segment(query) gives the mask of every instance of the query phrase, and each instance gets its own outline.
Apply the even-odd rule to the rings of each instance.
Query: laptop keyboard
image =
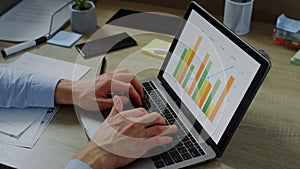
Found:
[[[175,134],[172,134],[173,142],[167,145],[164,145],[158,148],[161,150],[165,149],[164,153],[153,156],[152,159],[157,168],[161,168],[167,166],[197,157],[205,154],[205,153],[180,120],[178,119],[176,114],[161,94],[157,89],[155,85],[151,82],[145,82],[141,84],[144,86],[144,94],[143,107],[149,112],[157,112],[161,114],[169,125],[176,123],[178,130]]]

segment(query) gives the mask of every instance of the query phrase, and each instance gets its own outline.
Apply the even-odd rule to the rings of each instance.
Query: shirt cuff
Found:
[[[29,87],[28,99],[29,101],[29,106],[34,107],[54,107],[54,98],[56,87],[58,83],[58,82],[62,79],[53,77],[41,75],[40,74],[36,74],[31,76],[32,79],[30,84]]]
[[[66,169],[93,169],[85,163],[81,161],[76,159],[72,159],[65,168]]]

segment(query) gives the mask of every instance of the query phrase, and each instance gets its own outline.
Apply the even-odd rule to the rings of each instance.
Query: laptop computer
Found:
[[[147,110],[160,112],[166,119],[168,124],[176,124],[179,128],[177,133],[170,135],[174,138],[172,144],[161,146],[149,151],[149,156],[144,158],[139,159],[123,168],[141,168],[145,169],[160,168],[181,168],[207,161],[221,156],[229,142],[259,88],[271,67],[271,63],[256,50],[241,39],[195,2],[191,2],[184,17],[185,22],[181,24],[178,32],[174,39],[157,78],[148,79],[140,82],[143,84],[145,97],[144,105]]]
[[[19,2],[22,0],[0,0],[0,5],[1,3],[0,8],[0,16],[10,9]]]

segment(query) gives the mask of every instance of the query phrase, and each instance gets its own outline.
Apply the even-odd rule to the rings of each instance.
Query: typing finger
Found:
[[[132,117],[136,118],[144,116],[149,113],[143,108],[139,108],[130,110],[124,112],[123,114],[126,118],[128,117]]]
[[[177,127],[174,125],[168,125],[170,126],[164,125],[154,125],[156,126],[152,126],[146,129],[146,136],[148,137],[152,137],[158,135],[166,135],[171,134],[177,131]]]
[[[141,97],[142,99],[143,97],[143,87],[137,79],[135,75],[131,73],[122,72],[118,72],[113,75],[113,79],[114,79],[125,82],[130,83],[132,84],[135,89],[139,94]]]
[[[159,124],[160,125],[165,125],[166,123],[164,118],[159,114],[155,112],[151,112],[153,113],[149,113],[143,116],[136,119],[137,121],[138,122],[144,124],[146,126],[150,126]]]
[[[142,105],[141,97],[135,89],[130,83],[126,83],[121,81],[115,80],[113,80],[111,86],[111,92],[124,92],[129,94],[130,98],[134,100],[134,102],[140,106]]]

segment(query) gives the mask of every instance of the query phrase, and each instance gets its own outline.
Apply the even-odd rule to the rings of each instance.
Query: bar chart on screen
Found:
[[[191,18],[187,22],[180,35],[169,59],[163,76],[175,93],[180,99],[183,112],[193,116],[211,137],[214,141],[218,142],[245,95],[260,66],[248,53],[243,50],[213,26],[199,16],[192,12]]]
[[[182,44],[182,52],[175,69],[172,75],[178,82],[181,86],[194,101],[210,121],[213,121],[216,115],[223,103],[227,94],[230,90],[235,80],[235,76],[230,74],[234,67],[233,65],[223,65],[220,63],[220,59],[216,51],[199,51],[199,48],[202,43],[206,43],[208,46],[208,42],[200,34],[195,43],[187,47],[187,43]]]

